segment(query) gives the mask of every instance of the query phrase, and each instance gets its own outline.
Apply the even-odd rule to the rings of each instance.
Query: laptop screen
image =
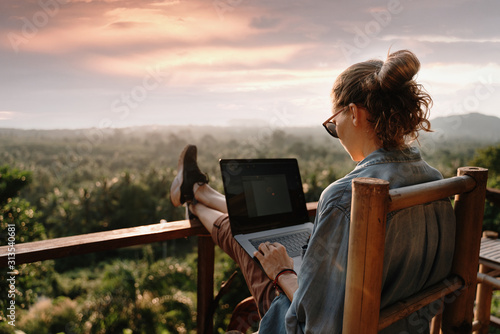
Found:
[[[308,221],[308,215],[297,160],[293,159],[255,159],[251,160],[239,159],[234,160],[222,159],[220,163],[227,205],[233,234],[250,233],[273,228],[289,226],[303,223]]]
[[[284,213],[293,211],[287,185],[286,175],[282,174],[276,174],[272,175],[250,176],[242,176],[243,190],[245,197],[246,205],[248,212],[248,216],[251,218]]]

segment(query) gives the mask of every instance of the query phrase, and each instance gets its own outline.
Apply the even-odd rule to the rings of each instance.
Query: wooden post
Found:
[[[489,331],[489,324],[490,320],[491,306],[493,287],[485,282],[477,284],[476,310],[475,313],[475,320],[479,322],[481,328],[477,331],[474,332],[477,334],[487,334]],[[479,266],[479,272],[486,274],[492,270],[481,263]]]
[[[471,176],[476,182],[476,187],[471,191],[455,196],[455,205],[454,209],[457,223],[455,243],[455,254],[452,266],[452,272],[463,278],[464,282],[464,289],[455,295],[445,299],[442,327],[443,333],[471,333],[472,329],[473,313],[479,256],[481,233],[483,220],[487,175],[487,169],[475,167],[464,167],[458,169],[458,176],[465,175]]]
[[[384,247],[385,245],[385,232],[389,193],[389,183],[383,180],[371,178],[357,178],[352,181],[352,195],[351,220],[349,234],[349,245],[343,329],[343,334],[376,334],[378,326],[382,283]]]
[[[439,334],[443,333],[441,331],[442,313],[442,307],[441,305],[441,310],[432,318],[431,323],[430,330],[430,334]]]
[[[214,296],[214,252],[215,254],[214,244],[210,236],[198,236],[198,267],[197,288],[198,286],[197,295],[197,332],[200,334],[213,334],[213,319],[209,319],[209,315],[211,314],[210,309]]]
[[[478,322],[481,328],[473,333],[477,334],[486,334],[489,332],[489,328],[491,311],[491,304],[492,300],[493,286],[483,281],[479,281],[477,286],[476,301],[476,307],[474,320]],[[487,266],[483,264],[479,264],[479,273],[486,274],[490,273],[497,272]],[[498,239],[498,233],[493,231],[483,231],[482,236],[484,238]],[[488,189],[487,187],[486,195],[486,199],[488,199]]]

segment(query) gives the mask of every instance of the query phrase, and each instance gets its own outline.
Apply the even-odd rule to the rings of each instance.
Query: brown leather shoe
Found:
[[[206,174],[202,173],[197,164],[197,148],[193,145],[187,145],[182,152],[179,158],[177,174],[171,185],[170,194],[171,201],[176,207],[193,200],[194,196],[193,187],[195,183],[202,184],[208,183],[208,178]]]

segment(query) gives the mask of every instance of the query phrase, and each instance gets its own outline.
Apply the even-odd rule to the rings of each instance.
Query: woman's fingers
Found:
[[[259,251],[264,254],[269,250],[270,244],[269,242],[264,242],[266,243],[261,243],[258,248]]]
[[[259,251],[263,253],[270,251],[274,248],[284,248],[284,246],[279,243],[275,242],[276,243],[264,242],[266,243],[261,243],[258,248]]]
[[[259,261],[262,261],[264,257],[264,256],[260,251],[256,251],[255,250],[254,255]]]
[[[276,242],[271,245],[279,249],[285,249],[285,247],[281,244],[277,242]]]

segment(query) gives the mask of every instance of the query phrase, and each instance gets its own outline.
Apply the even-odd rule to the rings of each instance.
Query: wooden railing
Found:
[[[213,320],[208,318],[212,313],[210,309],[214,296],[214,246],[211,237],[198,220],[183,220],[107,231],[59,238],[18,244],[15,245],[15,262],[16,266],[20,264],[66,257],[120,248],[194,236],[198,237],[197,315],[197,325],[198,333],[213,333]],[[9,246],[1,246],[0,251],[0,268],[7,267],[9,255]],[[308,215],[313,216],[316,212],[317,202],[307,203]]]

